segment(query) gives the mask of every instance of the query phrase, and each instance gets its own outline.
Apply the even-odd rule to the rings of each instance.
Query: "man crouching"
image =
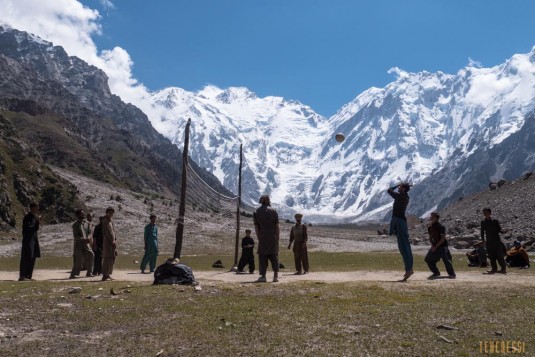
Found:
[[[438,222],[440,217],[437,212],[433,212],[430,216],[428,227],[428,230],[431,247],[426,256],[425,261],[433,274],[428,278],[431,279],[436,278],[441,275],[436,263],[441,259],[443,260],[449,278],[454,279],[456,276],[452,263],[452,258],[448,248],[448,244],[446,238],[446,228]]]

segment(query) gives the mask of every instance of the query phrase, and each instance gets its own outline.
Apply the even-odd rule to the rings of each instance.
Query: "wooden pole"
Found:
[[[185,133],[185,137],[183,154],[182,177],[180,197],[179,210],[179,216],[177,222],[176,236],[176,240],[174,254],[174,258],[180,258],[182,246],[184,228],[185,206],[186,199],[187,179],[188,150],[189,146],[189,134],[191,122],[191,119],[188,119],[186,126]]]
[[[239,238],[240,236],[240,209],[241,205],[242,177],[242,144],[240,144],[239,170],[238,181],[238,191],[237,212],[237,216],[236,221],[237,219],[236,230],[235,249],[234,262],[234,267],[237,267],[238,263]]]

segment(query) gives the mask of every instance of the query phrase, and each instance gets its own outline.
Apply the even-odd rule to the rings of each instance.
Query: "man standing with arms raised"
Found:
[[[409,197],[407,193],[410,189],[410,185],[407,183],[400,183],[399,185],[391,187],[387,191],[390,196],[394,199],[392,218],[390,224],[390,235],[396,234],[398,247],[403,259],[405,271],[402,281],[406,281],[410,276],[414,274],[413,267],[413,257],[409,239],[407,219],[406,216],[406,211],[409,201]]]
[[[274,272],[273,282],[278,282],[279,260],[278,262],[279,242],[279,237],[280,231],[278,217],[278,213],[271,206],[269,195],[262,195],[259,200],[261,206],[257,208],[253,215],[255,230],[258,240],[259,270],[260,276],[257,282],[266,282],[266,273],[269,260]]]

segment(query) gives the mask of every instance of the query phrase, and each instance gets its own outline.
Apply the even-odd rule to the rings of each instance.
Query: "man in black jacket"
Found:
[[[36,202],[30,203],[30,212],[23,218],[22,234],[23,236],[21,253],[19,281],[26,281],[33,280],[32,277],[36,259],[40,257],[40,249],[37,231],[38,233],[41,218],[38,214],[39,208]]]
[[[242,238],[241,247],[242,245],[242,254],[239,261],[237,268],[237,273],[243,273],[243,270],[247,264],[248,265],[249,273],[253,274],[255,269],[254,248],[255,243],[251,235],[251,229],[245,229],[246,236]]]
[[[436,211],[430,214],[430,221],[428,227],[428,232],[431,246],[425,258],[425,261],[433,274],[429,277],[432,279],[441,275],[436,263],[442,258],[447,272],[450,279],[455,279],[456,275],[453,267],[451,254],[448,248],[448,243],[446,239],[446,229],[439,221],[440,216]]]
[[[256,282],[266,282],[266,273],[268,264],[268,260],[271,264],[274,273],[273,282],[278,282],[279,262],[278,258],[279,248],[280,228],[278,218],[278,213],[271,207],[270,198],[268,195],[262,195],[258,201],[262,205],[253,212],[253,219],[255,228],[255,232],[258,239],[259,271],[260,276]]]
[[[502,229],[498,220],[492,218],[491,216],[492,212],[490,208],[483,208],[484,220],[481,221],[481,237],[482,241],[486,242],[486,247],[492,269],[486,273],[491,274],[495,274],[496,272],[506,274],[505,251],[504,245],[500,238],[500,233],[506,233]],[[497,271],[497,261],[502,269]]]

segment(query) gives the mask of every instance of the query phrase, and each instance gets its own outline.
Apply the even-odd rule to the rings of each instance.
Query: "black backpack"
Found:
[[[167,262],[157,267],[154,273],[154,284],[165,284],[172,285],[176,284],[183,285],[193,285],[197,283],[192,272],[191,268],[183,264],[174,262]]]

